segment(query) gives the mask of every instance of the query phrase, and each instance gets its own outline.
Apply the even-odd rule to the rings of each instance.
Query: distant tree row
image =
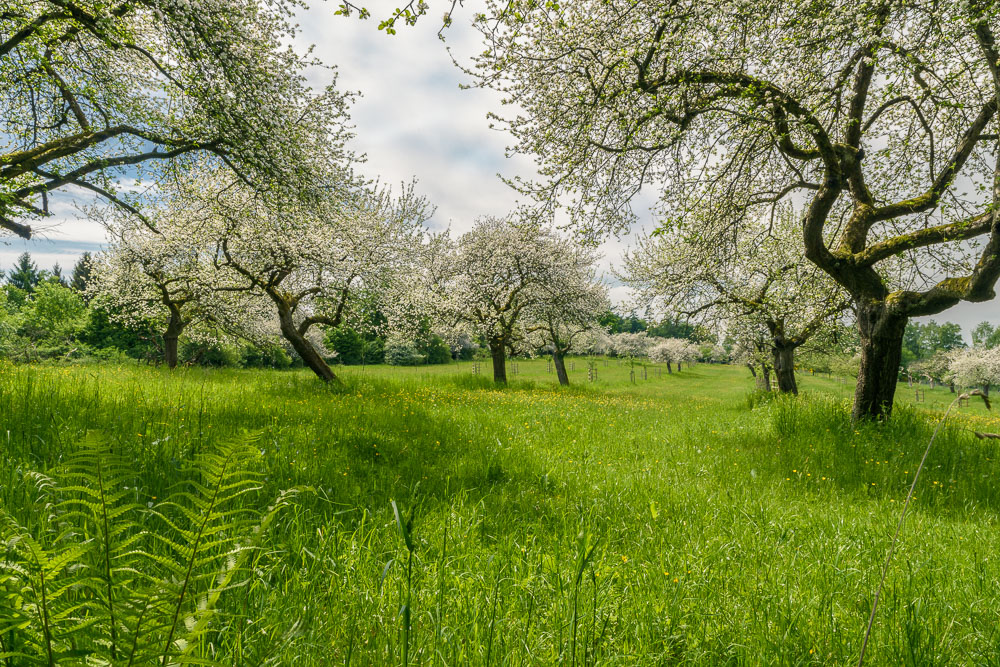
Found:
[[[55,265],[51,271],[39,268],[28,252],[19,256],[12,268],[3,272],[3,283],[0,287],[0,357],[17,361],[37,361],[47,359],[136,359],[159,364],[164,354],[163,339],[154,322],[138,320],[126,327],[100,299],[93,299],[93,256],[84,252],[67,278]],[[279,348],[246,344],[221,345],[185,338],[180,355],[183,362],[219,366],[269,366],[286,367],[294,364],[293,358]]]
[[[914,356],[905,364],[904,372],[909,381],[926,381],[947,384],[954,393],[956,386],[967,387],[978,387],[988,395],[992,386],[1000,384],[1000,328],[989,322],[980,322],[971,332],[972,345],[968,346],[961,337],[958,326],[950,323],[938,325],[932,321],[925,325],[909,325],[904,340],[904,353],[914,350]]]
[[[18,257],[13,267],[0,273],[0,357],[21,361],[82,358],[115,359],[131,358],[156,363],[166,362],[165,330],[161,330],[155,318],[132,312],[115,312],[107,300],[95,292],[93,256],[86,251],[75,264],[69,276],[64,276],[57,264],[51,270],[41,269],[26,251]],[[329,363],[348,364],[389,364],[406,365],[446,363],[454,358],[471,358],[477,346],[469,340],[454,349],[427,327],[412,340],[386,342],[385,338],[344,325],[328,329],[322,339],[324,355]],[[178,338],[177,363],[213,366],[268,367],[284,368],[303,365],[294,350],[272,341],[261,344],[235,337],[212,337],[203,332],[201,336],[182,336]]]
[[[646,332],[649,336],[663,338],[679,338],[701,343],[713,340],[715,338],[707,328],[682,319],[668,316],[663,318],[657,322],[652,321],[651,316],[638,317],[634,311],[621,315],[612,308],[600,316],[599,323],[609,334]]]

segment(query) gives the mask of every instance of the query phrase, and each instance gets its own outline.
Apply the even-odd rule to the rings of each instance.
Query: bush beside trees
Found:
[[[387,342],[384,347],[384,353],[385,363],[390,365],[405,366],[422,365],[425,360],[425,356],[420,353],[411,341],[392,340]]]
[[[449,363],[452,359],[452,354],[450,346],[446,343],[442,337],[436,334],[432,334],[424,346],[423,353],[428,364],[442,364]]]

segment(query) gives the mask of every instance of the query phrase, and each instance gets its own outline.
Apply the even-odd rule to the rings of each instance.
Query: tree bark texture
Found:
[[[890,312],[882,303],[859,304],[857,308],[858,324],[861,341],[861,361],[858,373],[852,417],[854,421],[867,420],[887,420],[891,415],[901,359],[903,335],[909,317]]]
[[[178,339],[184,328],[184,323],[182,318],[178,309],[174,308],[170,308],[170,315],[164,337],[164,352],[165,362],[169,369],[175,369],[178,363]]]
[[[798,391],[794,371],[794,358],[795,346],[786,344],[776,344],[772,346],[772,354],[774,362],[774,369],[777,381],[779,392],[797,395]]]
[[[307,367],[313,371],[323,382],[330,382],[336,380],[336,376],[316,349],[299,331],[295,325],[291,309],[285,304],[279,303],[278,308],[280,328],[283,336],[291,345]]]

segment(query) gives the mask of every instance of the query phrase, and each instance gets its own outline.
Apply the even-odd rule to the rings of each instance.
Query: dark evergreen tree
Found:
[[[9,273],[6,281],[11,285],[28,293],[32,293],[41,279],[41,275],[36,264],[31,258],[30,253],[24,252],[19,257],[14,267]]]
[[[61,285],[65,287],[69,287],[67,280],[63,275],[61,266],[59,263],[55,263],[48,277],[53,280],[57,282]]]
[[[81,293],[85,291],[91,280],[92,272],[92,257],[90,252],[84,252],[73,268],[70,282],[70,286]]]

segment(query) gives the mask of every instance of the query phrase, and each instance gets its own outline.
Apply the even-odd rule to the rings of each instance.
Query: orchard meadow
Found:
[[[347,0],[0,0],[0,667],[264,666],[777,665],[1000,665],[1000,419],[988,396],[1000,383],[1000,3],[842,0],[480,0],[409,0],[397,7]]]
[[[341,382],[325,386],[305,371],[162,369],[132,365],[0,366],[3,455],[0,465],[0,503],[55,561],[65,535],[88,525],[63,506],[74,490],[59,485],[59,470],[90,440],[124,461],[119,490],[140,536],[180,502],[178,479],[209,476],[191,463],[238,440],[238,461],[254,481],[217,512],[277,513],[233,571],[209,621],[199,628],[204,599],[179,606],[200,657],[224,664],[437,664],[446,665],[591,664],[843,664],[855,659],[897,514],[932,428],[954,396],[945,388],[925,388],[924,402],[902,381],[891,423],[850,425],[850,381],[801,373],[802,397],[756,394],[746,368],[700,363],[668,374],[662,365],[634,366],[597,359],[597,380],[589,383],[587,359],[570,360],[570,387],[559,387],[546,359],[514,361],[505,389],[474,373],[472,362],[417,368],[378,366],[344,370]],[[975,438],[972,431],[1000,431],[1000,420],[973,401],[944,425],[921,477],[872,632],[867,659],[874,664],[992,664],[1000,659],[995,591],[999,580],[1000,444]],[[50,603],[51,628],[7,627],[0,650],[16,655],[35,630],[58,637],[83,621],[87,587],[71,587]],[[183,553],[164,540],[147,543],[136,537],[147,571]],[[71,636],[78,651],[106,646],[111,632],[98,621]],[[79,575],[50,567],[52,591]],[[207,569],[210,583],[219,576],[212,562],[193,558],[190,570]],[[210,586],[194,578],[190,595],[202,596]],[[133,592],[115,588],[108,596],[120,602]],[[156,630],[134,629],[136,645]],[[126,630],[115,637],[120,646],[132,646]],[[218,529],[237,531],[227,518]]]

